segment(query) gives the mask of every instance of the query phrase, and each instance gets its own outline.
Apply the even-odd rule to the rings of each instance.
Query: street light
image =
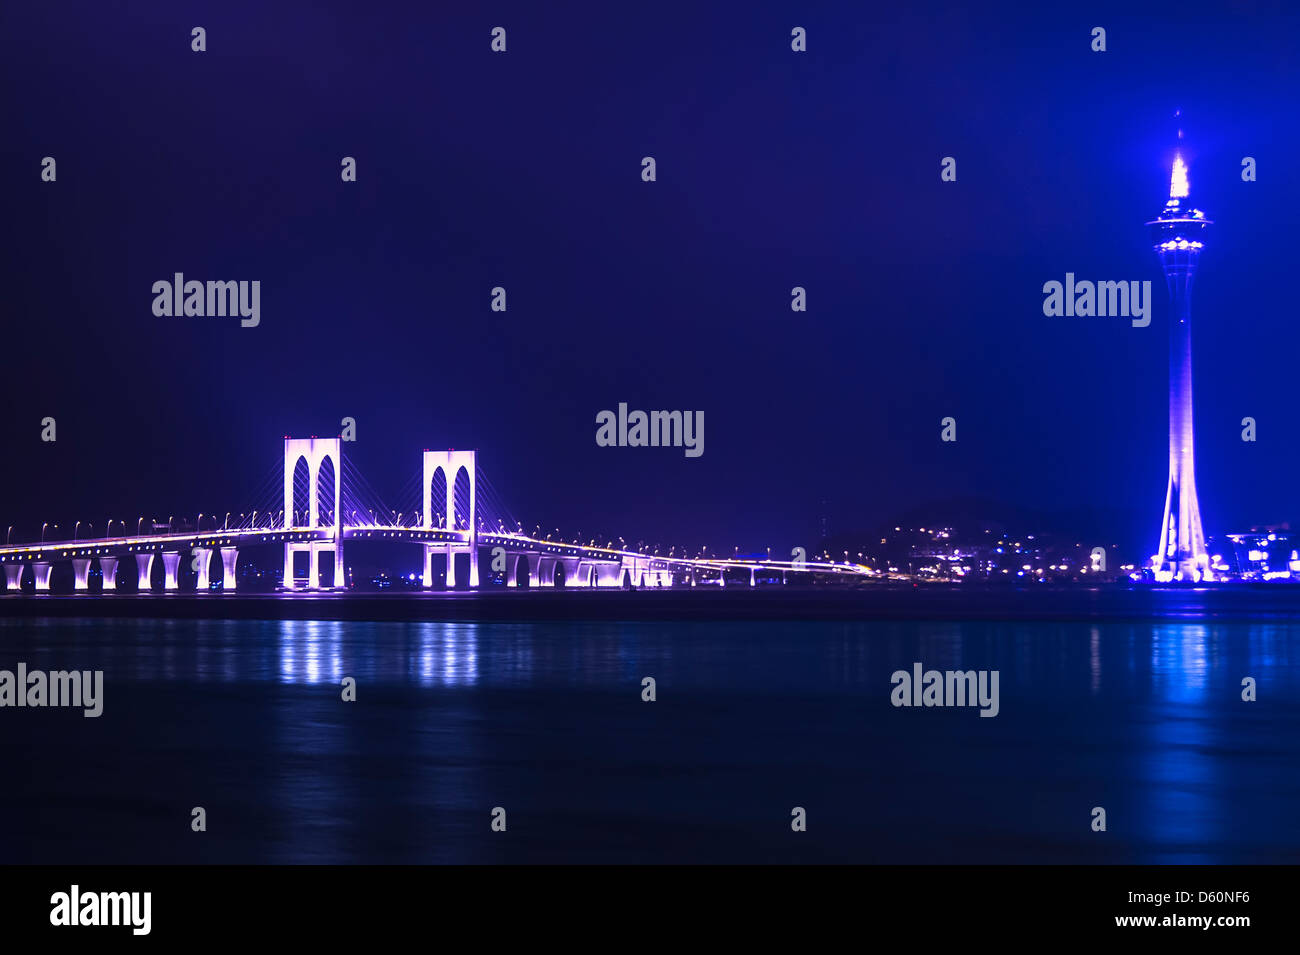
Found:
[[[48,526],[48,522],[44,522],[42,526],[41,537],[41,543],[45,542],[44,541],[44,537],[45,531]]]
[[[137,536],[140,536],[141,532],[141,525],[143,520],[143,516],[140,516],[137,523]]]
[[[75,543],[79,529],[80,522],[79,520],[74,524],[74,529],[73,542]]]

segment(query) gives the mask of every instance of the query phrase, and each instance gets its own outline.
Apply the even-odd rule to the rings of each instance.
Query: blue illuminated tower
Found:
[[[1187,168],[1180,154],[1174,158],[1169,199],[1159,216],[1148,223],[1154,246],[1166,276],[1171,302],[1169,349],[1170,365],[1169,392],[1169,480],[1158,553],[1153,557],[1155,577],[1160,581],[1197,581],[1213,579],[1199,507],[1194,474],[1193,406],[1190,293],[1207,226],[1211,224],[1202,211],[1190,207]]]

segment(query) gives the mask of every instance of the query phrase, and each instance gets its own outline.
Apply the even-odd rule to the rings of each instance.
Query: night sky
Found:
[[[1300,518],[1291,211],[1297,208],[1299,20],[1278,3],[1164,7],[1145,17],[1126,4],[869,10],[866,4],[221,3],[19,3],[0,11],[4,332],[0,352],[0,524],[31,540],[41,523],[247,509],[280,457],[282,437],[336,434],[344,415],[357,419],[358,441],[344,451],[395,509],[426,448],[469,447],[516,517],[567,533],[741,549],[815,544],[822,516],[840,533],[960,496],[984,498],[1018,508],[1095,512],[1100,532],[1157,539],[1167,476],[1167,298],[1145,227],[1167,197],[1177,109],[1182,109],[1194,202],[1214,220],[1193,296],[1199,494],[1208,533]],[[705,411],[705,453],[595,446],[595,414],[623,401],[635,408]],[[1143,330],[1120,318],[1045,318],[1042,285],[1071,271],[1082,280],[1152,280],[1155,320]],[[155,318],[151,285],[179,271],[196,280],[261,280],[261,326],[245,330],[235,318]],[[940,443],[940,418],[957,418],[958,442]],[[808,29],[808,53],[790,51],[791,27]],[[492,27],[507,28],[508,53],[490,52]],[[956,157],[958,182],[940,182],[941,157]],[[341,157],[357,158],[358,182],[340,181]],[[507,288],[508,312],[489,310],[491,288]],[[656,157],[658,182],[641,182],[641,157]],[[1241,418],[1258,419],[1258,443],[1241,441]],[[1242,156],[1258,160],[1258,182],[1241,182]],[[808,312],[790,311],[794,285],[808,289]],[[191,52],[191,27],[207,29],[207,53]],[[1090,50],[1092,27],[1107,28],[1107,53]],[[57,159],[57,183],[40,181],[42,157]],[[39,440],[44,416],[57,418],[57,442]]]

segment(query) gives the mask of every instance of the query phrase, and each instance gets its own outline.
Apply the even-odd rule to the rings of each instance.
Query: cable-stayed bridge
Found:
[[[76,525],[72,539],[44,539],[34,543],[6,543],[0,550],[6,591],[21,591],[29,581],[37,592],[48,592],[55,563],[71,562],[75,591],[89,591],[92,566],[99,565],[103,592],[123,591],[180,591],[182,559],[194,570],[196,592],[235,591],[240,550],[257,545],[281,546],[285,557],[281,590],[304,593],[347,589],[344,549],[368,541],[408,542],[423,549],[423,587],[433,587],[439,565],[444,586],[478,588],[486,576],[509,587],[661,588],[703,585],[724,586],[808,582],[818,578],[871,576],[872,570],[857,564],[652,553],[613,544],[568,542],[526,532],[508,514],[479,470],[476,450],[423,451],[418,503],[410,512],[388,510],[361,475],[344,459],[342,438],[285,438],[282,481],[274,474],[276,499],[254,511],[208,516],[213,525],[205,530],[201,513],[191,529],[138,521],[133,535],[125,522],[116,536],[109,520],[103,537],[78,537]],[[154,560],[162,561],[161,589],[155,585]],[[296,573],[298,555],[305,555],[306,574]],[[458,557],[468,572],[458,579]]]

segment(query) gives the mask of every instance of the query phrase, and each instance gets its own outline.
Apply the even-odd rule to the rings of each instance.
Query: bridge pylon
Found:
[[[458,518],[468,518],[468,544],[425,545],[423,583],[426,588],[432,586],[432,555],[435,547],[445,546],[447,563],[446,585],[450,588],[455,586],[455,553],[468,550],[470,561],[469,587],[475,588],[479,586],[477,513],[476,506],[476,450],[428,451],[423,452],[423,481],[422,485],[423,527],[429,529],[438,526],[434,519],[441,518],[441,527],[452,530],[459,528]],[[462,470],[467,474],[469,489],[468,514],[457,514],[455,503],[455,487],[457,478]],[[433,501],[433,480],[440,470],[443,474],[446,486],[445,500]]]
[[[294,527],[294,475],[299,460],[306,461],[309,480],[308,520],[307,529],[321,528],[319,505],[319,479],[322,466],[328,459],[334,471],[333,534],[329,539],[285,543],[283,585],[286,589],[294,589],[293,554],[302,551],[310,553],[309,588],[320,588],[319,558],[322,553],[333,553],[333,588],[343,588],[345,584],[343,561],[341,489],[343,478],[341,437],[296,439],[286,437],[284,449],[284,510],[283,525],[286,530]]]

